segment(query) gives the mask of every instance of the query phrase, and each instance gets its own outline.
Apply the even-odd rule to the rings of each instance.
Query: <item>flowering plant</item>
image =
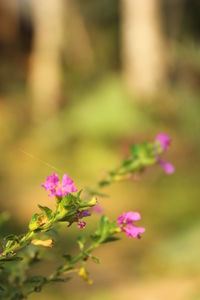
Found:
[[[38,205],[40,212],[34,214],[30,220],[27,233],[18,236],[13,234],[4,237],[0,243],[1,247],[0,260],[0,299],[26,299],[31,293],[41,291],[44,286],[52,282],[69,281],[71,273],[76,273],[84,280],[90,284],[93,282],[89,277],[86,268],[86,264],[87,260],[92,259],[95,263],[99,263],[99,259],[93,255],[94,250],[105,243],[118,240],[121,233],[125,233],[130,238],[140,238],[145,231],[145,227],[139,227],[134,223],[141,219],[140,213],[132,211],[128,212],[123,212],[116,220],[110,221],[107,216],[102,215],[97,226],[97,228],[87,241],[84,236],[80,235],[77,239],[79,250],[78,254],[74,256],[67,254],[63,255],[63,263],[52,273],[47,276],[39,275],[29,275],[33,265],[40,262],[40,251],[41,247],[52,248],[54,244],[53,237],[53,230],[56,230],[58,224],[64,224],[69,230],[73,223],[76,223],[79,230],[83,230],[86,226],[86,218],[91,216],[92,211],[102,212],[102,209],[97,200],[105,195],[100,192],[101,188],[117,181],[130,179],[133,174],[142,171],[147,167],[159,163],[167,174],[171,174],[175,171],[173,165],[164,161],[160,156],[167,151],[171,139],[165,134],[158,134],[153,143],[144,143],[136,145],[131,145],[130,156],[124,160],[118,168],[109,172],[104,179],[99,181],[96,189],[85,188],[85,194],[82,190],[78,190],[73,181],[67,174],[63,175],[62,181],[60,181],[59,176],[54,173],[46,178],[42,186],[48,193],[49,197],[55,199],[55,209],[51,210],[49,207]],[[4,212],[0,219],[0,224],[6,219]]]

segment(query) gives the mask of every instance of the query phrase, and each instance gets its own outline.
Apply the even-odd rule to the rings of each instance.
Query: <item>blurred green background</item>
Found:
[[[112,196],[108,199],[98,199],[110,218],[115,218],[124,210],[141,211],[142,225],[147,229],[141,241],[123,238],[121,242],[106,245],[96,252],[102,264],[88,266],[95,285],[90,287],[77,278],[66,284],[58,284],[44,289],[43,294],[31,295],[30,299],[66,299],[77,300],[84,299],[115,300],[127,298],[141,300],[200,300],[200,239],[199,199],[200,131],[200,2],[196,0],[100,0],[54,0],[42,1],[20,0],[0,0],[0,164],[0,186],[1,194],[0,211],[10,211],[11,219],[3,229],[2,235],[14,231],[18,233],[25,231],[29,218],[37,209],[37,204],[53,206],[53,202],[40,187],[46,176],[54,171],[49,164],[58,169],[59,174],[66,172],[74,179],[77,187],[91,186],[109,170],[116,167],[122,158],[127,155],[130,144],[153,139],[158,132],[165,132],[173,138],[167,159],[175,164],[176,170],[174,176],[166,176],[158,166],[149,170],[134,181],[119,183],[104,190]],[[41,269],[44,273],[53,270],[52,255],[59,258],[63,252],[77,251],[74,241],[79,231],[74,227],[71,233],[61,229],[61,240],[49,256]],[[88,220],[88,232],[94,228],[99,215]]]

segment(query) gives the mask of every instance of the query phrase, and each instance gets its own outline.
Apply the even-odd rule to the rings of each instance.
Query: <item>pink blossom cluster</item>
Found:
[[[160,145],[162,149],[163,153],[167,151],[169,146],[171,143],[171,138],[167,135],[163,133],[159,133],[156,137],[156,143],[157,141]],[[161,159],[160,154],[159,156],[157,152],[156,154],[157,160],[158,162],[161,166],[166,174],[170,174],[169,175],[174,173],[175,169],[173,165],[173,164],[170,163],[165,161],[166,160]]]
[[[70,193],[76,192],[77,190],[75,186],[74,185],[74,181],[66,174],[63,175],[62,182],[60,182],[59,176],[55,173],[51,174],[53,175],[47,176],[47,177],[45,182],[41,185],[45,190],[50,191],[49,197],[62,197]]]
[[[118,217],[117,222],[121,230],[126,233],[126,235],[130,238],[141,238],[141,234],[145,232],[145,228],[143,227],[139,227],[134,224],[135,221],[139,221],[141,218],[140,214],[141,213],[129,211],[131,212],[124,212],[122,215]]]

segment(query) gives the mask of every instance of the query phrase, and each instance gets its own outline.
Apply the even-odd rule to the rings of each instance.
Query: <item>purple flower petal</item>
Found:
[[[84,217],[91,216],[91,214],[89,210],[84,210],[79,213],[79,217],[80,219]]]

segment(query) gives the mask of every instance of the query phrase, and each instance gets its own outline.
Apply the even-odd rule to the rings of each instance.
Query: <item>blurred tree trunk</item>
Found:
[[[163,50],[163,40],[162,33],[160,29],[159,0],[122,0],[122,59],[125,78],[131,92],[146,96],[147,95],[156,93],[160,89],[165,77],[165,62]]]
[[[63,5],[63,0],[34,1],[31,2],[32,6],[34,34],[34,44],[31,56],[29,82],[33,103],[33,118],[38,121],[44,118],[54,115],[58,109],[61,93],[61,60],[62,38]]]
[[[17,36],[19,32],[19,5],[18,0],[6,1],[0,0],[0,42],[6,44],[11,44],[15,42],[17,38]]]
[[[81,69],[85,72],[93,68],[94,64],[94,55],[93,50],[88,32],[82,15],[77,1],[73,0],[65,0],[65,10],[64,14],[65,18],[64,19],[65,37],[64,41],[65,45],[65,58],[68,65],[76,68]],[[81,49],[79,48],[81,44]]]

